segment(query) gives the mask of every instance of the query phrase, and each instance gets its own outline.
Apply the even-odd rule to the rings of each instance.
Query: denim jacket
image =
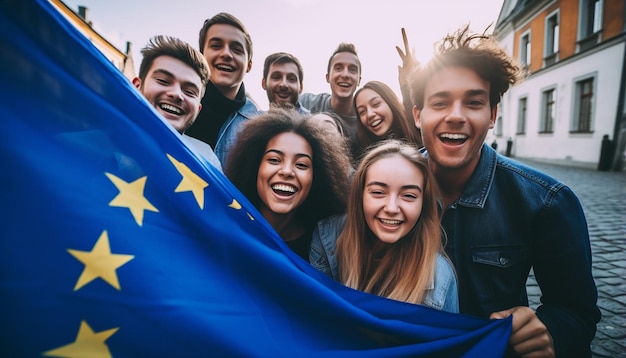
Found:
[[[320,220],[314,229],[311,245],[309,261],[313,266],[335,280],[339,281],[339,272],[335,253],[336,241],[344,226],[346,219],[346,214],[333,216]],[[459,309],[456,276],[451,264],[444,256],[438,254],[436,262],[434,283],[427,291],[423,304],[429,307],[458,314]]]
[[[442,223],[447,235],[446,250],[456,269],[459,286],[460,312],[487,317],[490,313],[518,306],[528,306],[526,282],[531,267],[541,290],[541,304],[537,309],[537,316],[546,326],[553,339],[557,356],[564,357],[590,356],[590,343],[593,338],[600,315],[597,305],[597,290],[592,276],[590,243],[585,216],[576,195],[565,185],[536,170],[498,154],[489,146],[484,144],[478,165],[458,200],[445,210]]]
[[[236,140],[238,131],[239,131],[243,123],[260,113],[255,104],[246,95],[246,100],[243,106],[236,111],[231,116],[222,126],[218,134],[217,140],[215,148],[215,153],[222,164],[226,164],[226,157],[228,152],[232,147]]]

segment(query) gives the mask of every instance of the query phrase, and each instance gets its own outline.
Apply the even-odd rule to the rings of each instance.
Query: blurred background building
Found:
[[[115,46],[92,28],[92,23],[88,17],[88,8],[84,6],[79,6],[77,11],[72,10],[60,0],[49,0],[51,4],[55,6],[59,11],[63,15],[87,38],[91,41],[98,50],[107,58],[130,80],[135,77],[135,73],[134,62],[132,56],[131,42],[126,42],[126,48],[124,52]]]
[[[626,13],[624,0],[504,0],[494,31],[496,38],[527,72],[524,80],[506,93],[499,108],[497,122],[492,134],[498,144],[499,151],[514,156],[595,167],[601,170],[623,170],[626,134],[625,85],[625,21]]]

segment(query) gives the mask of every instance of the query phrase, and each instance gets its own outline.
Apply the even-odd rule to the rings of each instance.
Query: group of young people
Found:
[[[271,109],[262,112],[247,94],[242,79],[252,66],[252,40],[244,25],[232,14],[220,13],[205,21],[199,33],[199,51],[175,37],[155,36],[143,50],[139,76],[132,81],[152,106],[180,133],[186,146],[220,170],[245,195],[292,250],[315,267],[346,286],[388,298],[453,312],[493,318],[513,316],[510,353],[524,357],[590,356],[590,347],[600,315],[591,268],[591,253],[585,216],[576,195],[566,186],[545,174],[500,155],[484,143],[488,130],[493,128],[501,95],[518,81],[518,67],[488,34],[472,34],[467,26],[443,39],[433,60],[421,67],[410,54],[406,34],[402,31],[405,49],[397,48],[403,65],[399,67],[402,100],[385,84],[374,80],[360,87],[361,65],[354,45],[341,43],[329,59],[326,77],[331,94],[302,94],[303,67],[294,55],[279,52],[266,57],[261,85],[267,93]],[[529,308],[525,284],[532,268],[542,292],[541,304],[536,311]]]

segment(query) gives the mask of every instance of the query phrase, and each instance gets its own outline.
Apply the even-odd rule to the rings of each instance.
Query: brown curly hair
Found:
[[[352,170],[349,149],[339,133],[328,126],[315,119],[310,119],[312,115],[304,115],[290,109],[272,107],[269,111],[254,118],[245,123],[238,135],[237,141],[229,153],[224,173],[231,181],[251,202],[255,207],[259,208],[261,203],[256,184],[257,174],[268,142],[277,135],[288,132],[297,134],[303,137],[310,145],[313,153],[313,182],[309,195],[298,209],[294,219],[302,223],[310,230],[321,218],[345,212],[347,198]]]
[[[495,108],[500,101],[501,97],[508,89],[512,85],[516,84],[521,78],[520,68],[510,56],[491,35],[486,35],[486,30],[481,34],[470,33],[469,24],[465,26],[455,32],[444,37],[438,44],[435,55],[423,68],[417,69],[411,77],[411,97],[415,106],[421,110],[424,105],[424,92],[427,84],[434,74],[446,67],[461,67],[468,68],[476,72],[479,76],[490,84],[490,90],[489,97],[491,109]]]

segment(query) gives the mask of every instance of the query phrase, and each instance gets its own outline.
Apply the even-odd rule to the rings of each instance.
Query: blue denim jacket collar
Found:
[[[483,209],[494,180],[497,163],[497,156],[495,151],[487,144],[483,144],[478,164],[474,172],[463,191],[459,199],[452,205],[463,205],[463,206]],[[488,175],[484,175],[484,173],[488,173]]]

